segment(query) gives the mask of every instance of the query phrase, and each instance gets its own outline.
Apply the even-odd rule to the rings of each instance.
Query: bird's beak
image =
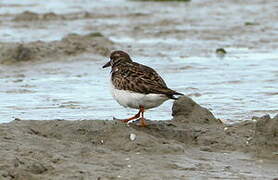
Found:
[[[105,65],[104,64],[102,68],[105,68],[111,66],[110,60],[109,63],[108,61]]]

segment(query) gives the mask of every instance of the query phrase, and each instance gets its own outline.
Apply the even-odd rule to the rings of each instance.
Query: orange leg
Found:
[[[144,107],[141,106],[140,109],[142,115],[140,119],[140,126],[145,127],[147,126],[147,124],[144,117]]]
[[[139,111],[137,114],[130,118],[126,119],[119,120],[122,122],[126,123],[132,120],[139,118],[141,113],[141,107]]]
[[[144,117],[144,107],[142,106],[140,106],[139,112],[137,114],[130,118],[126,119],[122,119],[119,121],[126,123],[132,120],[136,119],[140,117],[140,114],[142,114],[141,118],[140,119],[140,126],[142,127],[146,127],[147,125],[147,124]]]

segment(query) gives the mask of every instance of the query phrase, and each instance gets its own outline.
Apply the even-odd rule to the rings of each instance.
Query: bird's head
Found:
[[[109,61],[102,67],[105,68],[111,66],[113,67],[114,65],[127,62],[132,62],[131,58],[130,57],[126,52],[122,51],[113,51],[110,56],[110,61]]]

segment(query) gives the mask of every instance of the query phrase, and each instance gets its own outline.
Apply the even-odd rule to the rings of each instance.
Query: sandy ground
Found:
[[[185,96],[174,102],[173,108],[173,120],[167,121],[149,121],[149,126],[145,128],[137,126],[135,122],[127,125],[123,123],[115,121],[92,120],[72,121],[59,120],[43,121],[28,121],[17,119],[9,123],[0,125],[1,150],[0,155],[0,175],[1,179],[80,179],[181,179],[272,179],[277,176],[278,122],[278,115],[272,119],[268,116],[258,118],[254,117],[254,121],[230,126],[226,126],[213,116],[211,112],[195,103],[192,99]]]
[[[84,82],[91,78],[92,83],[100,82],[107,79],[108,71],[97,71],[96,66],[101,67],[100,63],[95,65],[90,72],[83,70],[97,62],[104,63],[105,55],[110,49],[124,49],[137,61],[155,68],[167,82],[168,86],[184,93],[211,110],[218,118],[225,119],[231,122],[250,119],[253,115],[260,116],[268,113],[272,117],[278,113],[276,104],[277,100],[278,78],[277,65],[278,29],[277,2],[273,0],[235,1],[193,0],[187,3],[175,2],[147,2],[122,0],[89,2],[84,0],[36,1],[23,1],[12,0],[0,2],[0,39],[0,83],[4,85],[0,92],[0,98],[10,100],[15,96],[21,101],[28,100],[27,94],[37,99],[40,104],[50,108],[38,111],[36,107],[27,103],[18,105],[11,102],[0,106],[6,113],[0,114],[6,122],[11,120],[9,112],[13,110],[14,116],[24,119],[47,119],[49,113],[54,114],[56,118],[67,119],[77,119],[70,108],[58,108],[66,103],[76,108],[91,109],[83,112],[89,116],[78,115],[82,119],[94,118],[99,119],[107,119],[109,110],[102,109],[94,112],[93,105],[86,101],[87,106],[83,105],[87,98],[77,98],[80,92],[64,97],[50,97],[42,90],[57,86],[58,90],[71,88],[75,90],[77,86],[61,87],[61,83],[53,82],[55,78],[66,84],[72,84],[71,79],[77,74],[83,77],[78,77],[80,82]],[[169,109],[170,103],[166,103],[152,112],[153,119],[167,120],[171,118]],[[100,101],[92,96],[91,101],[106,102],[123,116],[127,113],[109,97]],[[219,60],[214,53],[217,48],[225,48],[227,52],[225,58]],[[63,68],[63,61],[67,66],[70,59],[79,63],[79,68],[74,68],[77,63]],[[35,111],[35,116],[27,116],[30,111]],[[46,73],[58,75],[54,77],[45,76]],[[94,91],[95,87],[90,88],[86,87],[90,91]],[[35,62],[44,64],[38,67]],[[53,64],[45,63],[48,59]],[[86,82],[78,85],[86,86]],[[56,103],[51,99],[59,99]],[[43,76],[37,72],[44,72]],[[61,76],[68,76],[62,80]],[[44,87],[47,83],[51,87]],[[8,67],[2,64],[13,65]],[[71,115],[65,116],[66,112]],[[43,85],[40,80],[45,81]]]

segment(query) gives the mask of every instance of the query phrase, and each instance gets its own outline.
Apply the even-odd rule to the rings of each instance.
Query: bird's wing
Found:
[[[132,63],[126,64],[123,66],[119,66],[112,74],[112,81],[114,86],[118,89],[126,90],[130,90],[134,92],[146,94],[154,93],[155,94],[164,94],[171,98],[172,98],[172,96],[176,94],[180,94],[173,90],[169,89],[164,81],[155,70],[147,66],[133,62]]]

